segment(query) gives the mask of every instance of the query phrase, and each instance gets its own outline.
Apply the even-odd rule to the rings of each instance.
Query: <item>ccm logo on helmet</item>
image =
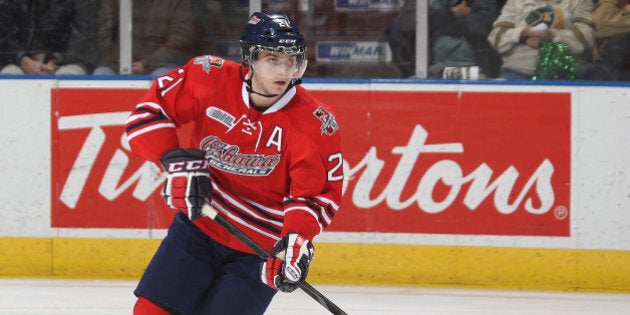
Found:
[[[291,44],[295,44],[296,42],[296,40],[294,39],[280,39],[277,41],[281,44],[287,44],[285,43]]]
[[[210,163],[206,160],[193,160],[191,161],[182,161],[169,163],[167,171],[173,173],[171,172],[190,171],[203,170],[208,169]]]

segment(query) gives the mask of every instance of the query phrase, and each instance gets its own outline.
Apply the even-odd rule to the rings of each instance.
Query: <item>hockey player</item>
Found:
[[[167,177],[163,192],[167,205],[178,210],[166,236],[152,259],[134,292],[138,297],[133,314],[263,314],[277,291],[291,292],[297,288],[297,282],[306,277],[314,251],[312,239],[329,225],[339,209],[343,176],[343,160],[340,147],[340,132],[333,111],[299,85],[307,64],[305,41],[293,19],[283,14],[266,14],[257,12],[251,15],[241,35],[243,64],[211,56],[199,56],[154,81],[151,88],[133,111],[126,124],[126,131],[131,150],[142,157],[162,166]],[[263,260],[214,221],[202,215],[200,208],[207,202],[238,228],[273,254],[286,251],[285,261],[275,258]],[[175,128],[190,122],[194,123],[190,143],[179,143]]]

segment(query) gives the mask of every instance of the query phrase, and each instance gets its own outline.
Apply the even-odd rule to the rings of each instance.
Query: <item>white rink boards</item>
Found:
[[[326,81],[308,80],[303,86],[337,102],[355,128],[356,144],[348,155],[348,186],[345,211],[334,223],[347,225],[324,232],[316,238],[318,254],[310,276],[313,283],[367,285],[444,285],[506,289],[572,290],[584,292],[630,292],[630,224],[628,192],[630,188],[630,115],[630,83],[563,83],[479,81],[373,80]],[[131,279],[139,277],[166,231],[163,225],[131,225],[132,218],[143,221],[147,215],[116,215],[110,212],[147,197],[128,182],[125,170],[128,147],[120,136],[125,116],[137,96],[151,84],[149,80],[107,80],[48,78],[19,80],[0,76],[0,132],[3,142],[0,166],[5,183],[0,193],[0,277],[56,277],[102,279]],[[472,195],[460,187],[473,169],[529,178],[553,171],[559,182],[539,188],[523,180],[517,201],[523,201],[514,213],[505,210],[503,199],[478,189]],[[431,189],[404,190],[425,186],[427,174],[439,175],[437,165],[460,172],[458,188],[449,190],[458,204],[453,215],[424,206],[441,204],[420,194]],[[370,177],[382,160],[386,168],[383,185]],[[528,206],[526,200],[559,200],[544,207]],[[87,152],[103,152],[102,163],[86,158],[81,147]],[[382,258],[402,253],[394,263],[383,264]],[[91,179],[66,187],[67,178]],[[494,146],[498,133],[507,137]],[[481,200],[486,196],[485,207],[476,207]],[[427,148],[418,159],[417,148]],[[525,191],[542,198],[527,198]],[[453,152],[453,143],[464,149]],[[410,169],[419,160],[417,173]]]

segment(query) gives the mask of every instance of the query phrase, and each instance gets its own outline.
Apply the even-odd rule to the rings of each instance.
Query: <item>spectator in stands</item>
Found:
[[[482,76],[489,77],[497,77],[501,58],[488,43],[486,38],[492,27],[493,22],[499,15],[498,1],[494,0],[429,0],[429,21],[431,60],[428,70],[429,77],[443,77],[443,72],[446,67],[465,67],[476,66],[480,67]]]
[[[140,75],[147,74],[156,76],[164,74],[178,65],[186,62],[191,56],[195,55],[193,39],[194,39],[193,18],[190,0],[144,0],[142,1],[133,1],[132,14],[132,66],[131,73]],[[117,74],[119,69],[119,0],[101,0],[98,33],[98,47],[101,58],[99,66],[95,70],[93,74],[98,75],[110,75]]]
[[[501,58],[487,42],[486,37],[505,0],[476,1],[472,0],[430,0],[429,5],[429,55],[430,64],[428,71],[428,77],[442,77],[445,67],[479,66],[484,77],[496,77],[501,63]],[[392,53],[393,60],[399,68],[403,77],[411,77],[415,72],[415,35],[416,13],[416,0],[406,0],[403,5],[398,16],[394,18],[385,31]]]
[[[531,79],[537,64],[537,55],[542,44],[546,42],[561,43],[567,46],[571,55],[579,62],[583,57],[584,52],[588,51],[593,47],[595,40],[595,30],[591,15],[593,4],[591,0],[508,0],[502,9],[499,17],[495,20],[492,30],[487,38],[496,50],[502,55],[503,63],[499,77],[506,79]]]
[[[599,0],[592,13],[592,17],[596,26],[598,42],[593,52],[593,59],[604,67],[606,72],[610,75],[610,79],[617,80],[630,81],[630,6],[627,0]]]
[[[399,68],[402,77],[409,77],[415,74],[415,36],[416,14],[416,0],[406,0],[400,10],[400,14],[393,19],[388,25],[385,31],[386,38],[392,51],[392,57],[393,61]]]
[[[93,47],[96,26],[95,22],[97,9],[96,0],[34,0],[30,1],[16,0],[5,0],[0,2],[0,74],[41,74],[80,75],[90,73],[93,67],[96,51]]]

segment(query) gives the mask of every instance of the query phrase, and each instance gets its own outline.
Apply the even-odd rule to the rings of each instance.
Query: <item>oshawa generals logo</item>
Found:
[[[225,143],[215,136],[209,136],[202,140],[200,145],[200,149],[206,151],[206,157],[210,165],[220,170],[236,174],[256,176],[265,176],[271,173],[280,161],[280,155],[244,154],[239,152],[239,147]]]

